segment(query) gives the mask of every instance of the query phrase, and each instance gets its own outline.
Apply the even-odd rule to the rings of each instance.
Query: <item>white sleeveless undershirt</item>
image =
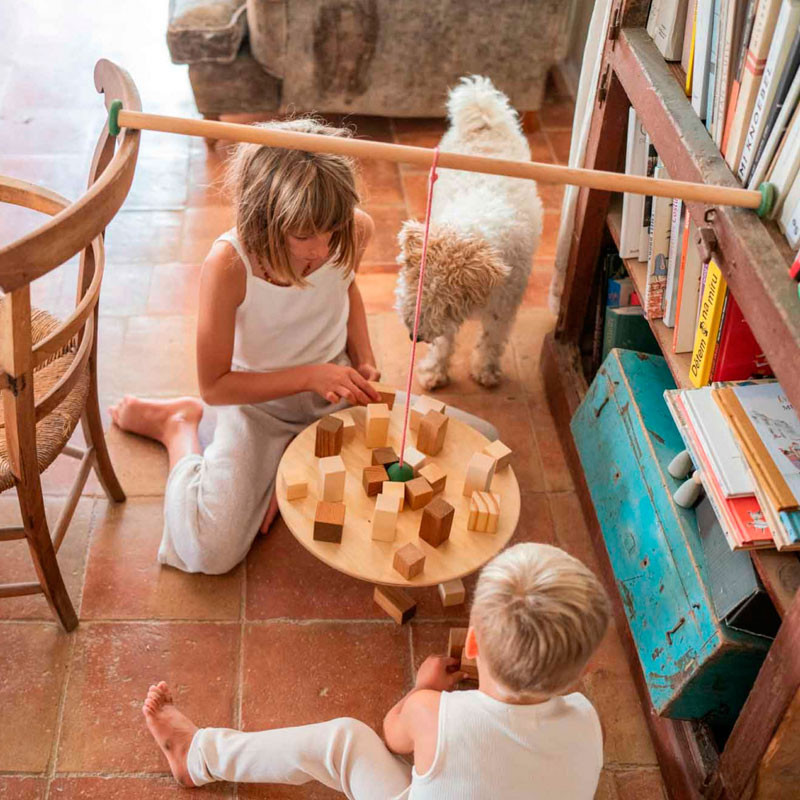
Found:
[[[247,272],[246,294],[236,313],[232,366],[233,370],[267,372],[296,366],[330,362],[345,349],[349,311],[348,289],[354,278],[353,273],[346,274],[336,265],[327,262],[307,277],[308,286],[304,288],[277,286],[255,276],[251,264],[234,228],[220,236],[217,241],[225,241],[233,245]]]
[[[501,702],[477,690],[442,693],[439,711],[437,751],[431,768],[420,777],[414,769],[409,797],[413,800],[485,800],[492,797],[507,800],[593,800],[603,762],[602,734],[598,717],[591,703],[580,692],[553,698],[538,705],[514,705]]]

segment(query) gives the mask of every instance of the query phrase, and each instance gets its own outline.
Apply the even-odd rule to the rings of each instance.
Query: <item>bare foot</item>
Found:
[[[183,426],[198,426],[203,415],[203,404],[199,399],[192,397],[184,397],[166,400],[148,400],[127,396],[119,403],[109,409],[113,422],[121,429],[154,439],[168,446],[168,440]]]
[[[181,786],[194,787],[187,768],[187,756],[194,735],[198,727],[174,706],[171,694],[165,681],[150,687],[142,711],[148,728],[167,759],[174,778]]]
[[[263,534],[267,534],[272,523],[278,514],[277,492],[274,492],[271,498],[263,521],[260,527],[259,532]]]

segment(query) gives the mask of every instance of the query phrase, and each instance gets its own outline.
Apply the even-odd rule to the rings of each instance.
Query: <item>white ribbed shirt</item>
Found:
[[[490,798],[537,800],[593,800],[603,762],[602,733],[597,713],[586,697],[579,693],[554,698],[537,705],[514,705],[501,702],[478,690],[442,693],[439,711],[437,749],[432,767],[420,777],[414,769],[409,799],[414,800],[486,800]]]
[[[247,271],[246,295],[236,313],[232,366],[234,370],[267,372],[297,366],[330,362],[345,349],[349,311],[349,288],[354,278],[353,273],[345,274],[336,264],[326,263],[307,277],[308,286],[304,288],[277,286],[255,276],[251,264],[234,228],[217,238],[230,244],[235,248]]]

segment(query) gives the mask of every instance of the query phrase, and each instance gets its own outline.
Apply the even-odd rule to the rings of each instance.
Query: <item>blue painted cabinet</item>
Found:
[[[570,424],[654,707],[662,715],[677,718],[701,718],[726,724],[735,718],[748,693],[768,649],[770,640],[731,629],[717,618],[707,585],[707,574],[694,511],[678,507],[671,496],[679,484],[666,471],[671,458],[685,447],[666,407],[662,392],[676,386],[663,358],[622,350],[611,350]]]

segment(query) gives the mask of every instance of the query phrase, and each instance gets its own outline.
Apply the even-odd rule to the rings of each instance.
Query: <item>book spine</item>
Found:
[[[697,19],[697,3],[700,0],[695,0],[694,10],[692,20],[692,25],[690,49],[684,91],[687,97],[691,100],[693,91],[693,81],[695,57],[696,45]]]
[[[790,268],[789,273],[792,279],[800,281],[800,250],[796,256]]]
[[[729,311],[729,306],[730,292],[726,290],[723,302],[723,305],[716,337],[712,362],[709,372],[709,377],[713,376],[717,368],[720,357],[720,345],[725,325],[726,317]]]
[[[681,57],[681,67],[687,75],[688,80],[691,67],[691,52],[696,10],[696,0],[689,0],[686,12],[685,19],[683,43]]]
[[[800,246],[800,199],[795,204],[793,210],[789,213],[784,213],[781,218],[780,225],[790,246],[794,249]]]
[[[644,195],[642,205],[642,217],[640,233],[638,260],[644,262],[648,261],[650,224],[654,198],[650,195]],[[653,177],[658,160],[657,152],[651,142],[649,136],[647,136],[646,159],[645,175],[648,177]]]
[[[673,352],[677,352],[679,336],[679,329],[683,300],[686,275],[686,267],[688,250],[690,242],[690,216],[688,207],[685,212],[685,219],[683,225],[683,229],[681,249],[681,257],[678,278],[677,297],[675,305],[675,315],[672,348]]]
[[[643,210],[643,196],[638,194],[624,193],[623,197],[622,216],[620,230],[620,257],[625,258],[639,257],[640,233]],[[645,170],[647,137],[632,106],[629,111],[626,156],[626,174],[644,175]]]
[[[692,105],[695,111],[701,119],[705,121],[706,115],[708,88],[708,69],[710,54],[713,20],[714,0],[698,0],[698,8],[696,38],[692,82]]]
[[[753,23],[755,18],[756,0],[748,0],[741,40],[740,40],[734,76],[727,108],[725,127],[722,144],[722,152],[723,156],[727,155],[731,127],[736,109],[743,75],[746,57],[753,28]]]
[[[712,137],[714,136],[714,112],[717,87],[717,71],[721,6],[722,0],[714,0],[708,70],[708,85],[706,103],[706,127]]]
[[[741,20],[742,6],[733,0],[723,0],[720,28],[718,63],[718,89],[716,96],[714,117],[715,121],[714,130],[714,141],[717,146],[721,147],[724,134],[728,99],[732,82],[733,60],[737,43],[737,38],[741,32]]]
[[[699,388],[707,384],[711,371],[722,309],[726,290],[726,283],[716,263],[712,260],[708,266],[706,281],[701,301],[699,318],[689,373],[690,380],[695,387]]]
[[[682,44],[684,37],[684,28],[686,17],[687,0],[662,0],[659,8],[655,32],[653,38],[657,48],[667,61],[679,61],[681,57]]]
[[[792,189],[800,164],[800,111],[796,110],[790,126],[785,136],[785,145],[781,150],[780,154],[770,177],[770,181],[774,187],[777,198],[770,216],[774,218],[779,218],[786,200]]]
[[[683,228],[682,203],[681,199],[674,199],[672,203],[672,211],[668,258],[667,263],[667,277],[664,295],[664,301],[663,322],[668,327],[673,327],[675,323],[675,309],[677,297],[678,275],[680,267],[681,243],[681,233]]]
[[[650,320],[663,318],[663,297],[666,283],[667,273],[671,219],[671,206],[672,202],[669,198],[655,197],[653,201],[653,208],[651,216],[650,237],[650,244],[644,304],[645,315]],[[659,165],[655,171],[655,178],[668,178],[666,170],[659,160]]]

